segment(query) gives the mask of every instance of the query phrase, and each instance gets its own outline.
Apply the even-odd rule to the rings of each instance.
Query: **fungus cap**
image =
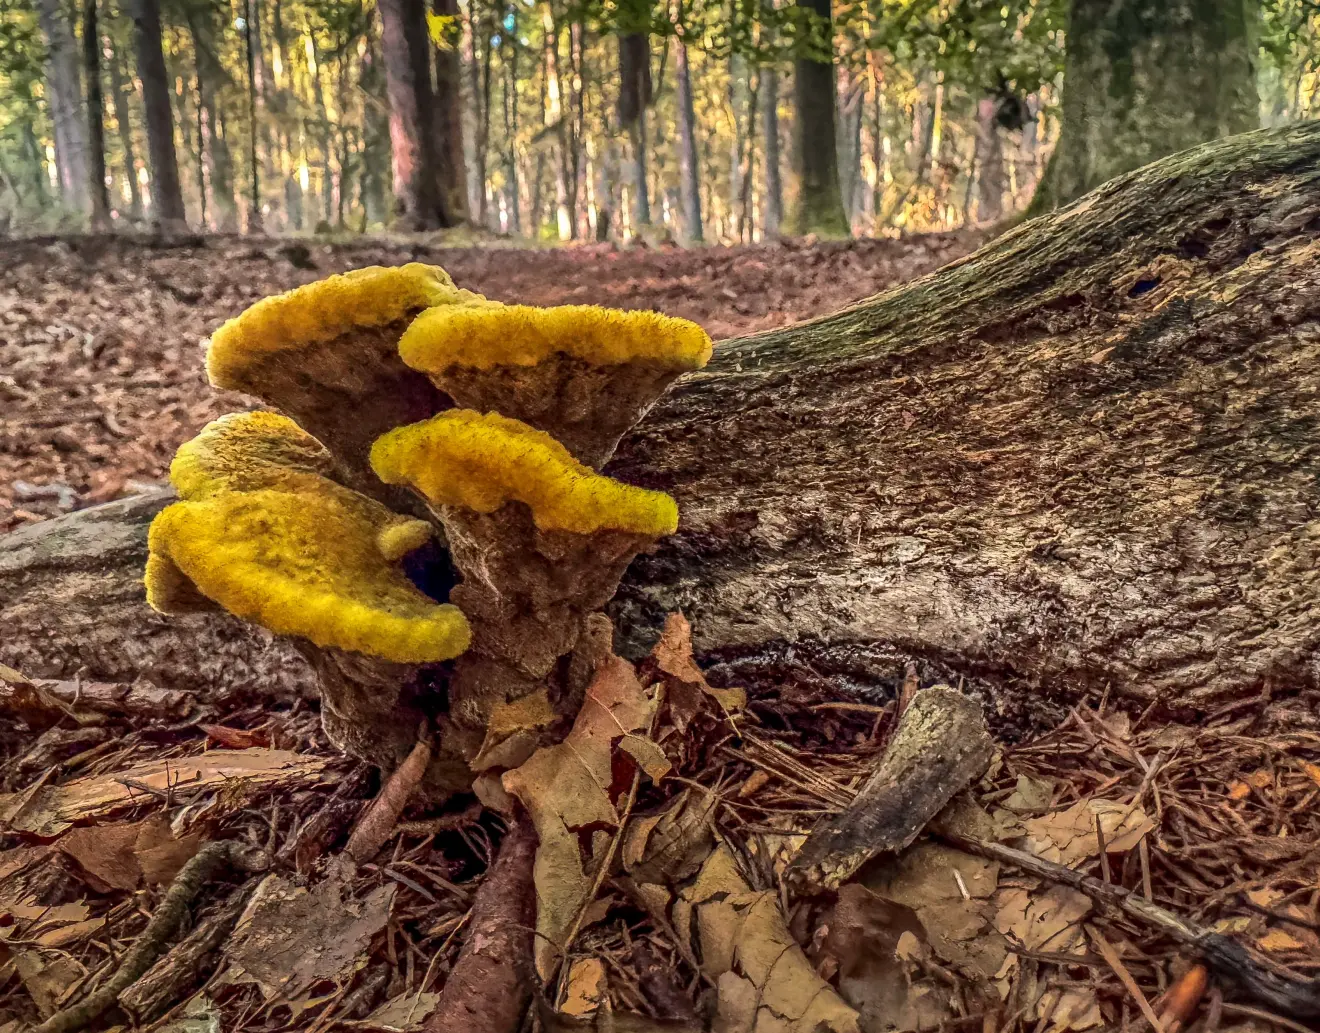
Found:
[[[205,499],[176,502],[157,515],[150,528],[146,588],[150,605],[168,613],[182,576],[202,595],[239,617],[255,622],[275,633],[301,636],[320,646],[349,650],[400,663],[425,663],[449,659],[463,652],[471,642],[468,622],[457,606],[435,603],[419,591],[391,561],[402,544],[419,544],[431,532],[424,522],[399,519],[381,526],[372,522],[364,508],[347,505],[338,492],[260,490],[216,493]]]
[[[261,300],[224,324],[212,336],[207,356],[207,372],[214,387],[246,389],[244,369],[271,353],[295,350],[328,341],[355,328],[384,326],[421,309],[463,301],[478,302],[481,296],[457,288],[445,270],[416,262],[397,267],[368,267],[340,274]]]
[[[415,369],[436,373],[458,366],[488,370],[498,366],[534,366],[559,353],[592,365],[605,366],[644,363],[679,372],[702,368],[712,355],[712,342],[704,330],[691,321],[647,311],[622,311],[584,304],[544,308],[520,305],[454,305],[430,308],[416,318],[400,340],[399,351],[405,363]]]
[[[638,488],[598,474],[577,460],[550,435],[497,413],[484,414],[456,408],[422,422],[398,428],[380,437],[372,448],[371,465],[386,484],[410,484],[435,504],[463,507],[486,514],[513,500],[528,505],[537,528],[587,534],[607,529],[657,537],[673,533],[678,523],[677,503],[664,493]]]
[[[213,421],[194,437],[179,447],[170,466],[170,481],[182,498],[199,498],[224,490],[250,490],[279,487],[302,474],[317,477],[328,475],[334,466],[333,458],[320,442],[287,417],[267,410],[228,414]]]

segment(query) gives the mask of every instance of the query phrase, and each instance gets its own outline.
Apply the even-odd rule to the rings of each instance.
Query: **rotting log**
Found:
[[[653,636],[665,611],[680,608],[691,618],[698,651],[736,676],[806,669],[825,677],[892,686],[908,656],[973,679],[1072,699],[1092,690],[1204,708],[1267,688],[1317,691],[1320,413],[1320,123],[1304,123],[1223,140],[1120,177],[1061,211],[1020,225],[967,259],[827,318],[722,344],[707,371],[682,379],[623,446],[610,472],[675,494],[684,512],[681,532],[633,564],[613,609],[628,648]],[[67,676],[81,663],[93,677],[124,681],[131,665],[154,678],[173,671],[198,688],[210,678],[253,677],[265,663],[295,682],[287,653],[229,622],[164,622],[135,601],[142,552],[122,544],[160,502],[125,503],[111,522],[92,509],[0,539],[0,661],[42,677]],[[120,537],[120,549],[103,550],[97,526]],[[228,658],[200,673],[223,645]]]

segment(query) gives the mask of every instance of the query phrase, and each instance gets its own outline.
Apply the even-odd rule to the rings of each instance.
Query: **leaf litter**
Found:
[[[879,763],[909,691],[901,671],[883,708],[830,685],[826,712],[788,685],[749,693],[697,665],[686,620],[673,614],[655,651],[636,666],[611,659],[567,740],[543,745],[555,718],[545,699],[525,698],[496,715],[480,757],[482,800],[507,810],[522,800],[542,833],[536,863],[539,988],[529,1021],[545,1030],[1020,1030],[1136,1029],[1151,1008],[1166,1029],[1305,1029],[1215,974],[1199,989],[1187,946],[1071,887],[957,848],[944,831],[1009,845],[1164,906],[1304,977],[1320,970],[1320,732],[1311,707],[1279,690],[1188,724],[1126,713],[1093,699],[1053,729],[1012,745],[906,850],[876,859],[834,892],[805,892],[784,874],[820,819],[845,810]],[[235,841],[269,858],[266,874],[228,873],[199,888],[186,927],[124,998],[137,1024],[160,1030],[417,1029],[431,1017],[469,935],[471,906],[505,835],[500,815],[460,799],[438,811],[414,804],[359,864],[345,856],[349,836],[378,792],[376,778],[333,754],[310,713],[285,700],[222,713],[169,688],[32,683],[4,671],[0,709],[32,734],[0,771],[0,1033],[14,1033],[95,992],[164,903],[183,864],[207,841]],[[154,254],[87,276],[91,257],[64,245],[7,258],[0,274],[0,358],[5,363],[1,528],[115,497],[161,477],[176,444],[208,418],[242,400],[216,398],[202,386],[193,351],[220,316],[261,294],[368,261],[400,261],[390,246],[317,249],[318,271],[300,273],[277,253],[230,243]],[[624,299],[703,319],[720,336],[838,307],[822,288],[869,260],[875,285],[942,262],[969,245],[950,236],[919,251],[732,249],[711,259],[727,274],[765,287],[759,310],[715,309],[671,274],[686,257],[639,253],[613,258],[608,286]],[[499,261],[476,251],[433,256],[488,293],[546,304],[574,300],[579,272],[601,268],[585,254]],[[177,331],[167,345],[140,340],[143,305]],[[78,430],[54,443],[45,416]],[[923,667],[910,690],[941,680]],[[34,748],[39,732],[60,756]]]

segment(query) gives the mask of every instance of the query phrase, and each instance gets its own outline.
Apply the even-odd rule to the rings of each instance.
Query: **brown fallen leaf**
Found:
[[[86,976],[86,969],[70,955],[63,952],[28,949],[15,951],[13,957],[14,966],[26,991],[43,1019],[47,1018],[58,1010],[60,1001],[69,990]]]
[[[607,988],[605,965],[599,958],[592,957],[575,960],[569,970],[564,1000],[559,1009],[561,1014],[579,1018],[595,1012],[600,1006]]]
[[[335,979],[358,963],[373,937],[385,929],[395,893],[395,883],[386,883],[359,900],[345,894],[346,874],[334,869],[331,875],[309,891],[278,875],[268,875],[253,894],[224,951],[239,970],[227,973],[227,982],[255,982],[268,1000],[278,997],[292,1003],[317,981]]]
[[[1270,930],[1258,939],[1256,945],[1262,950],[1270,952],[1279,952],[1305,949],[1308,944],[1285,930],[1276,928]]]
[[[223,725],[207,724],[198,724],[198,728],[205,733],[208,739],[229,749],[245,749],[255,747],[270,747],[270,736],[264,729],[251,730],[231,728]]]
[[[717,985],[717,1028],[762,1033],[859,1033],[858,1014],[819,975],[786,927],[775,890],[753,891],[740,872],[727,846],[720,844],[706,860],[693,885],[682,892],[685,900],[695,909],[704,971]]]
[[[495,706],[488,722],[482,747],[472,763],[472,771],[481,772],[493,768],[514,768],[525,762],[536,749],[541,732],[555,722],[558,716],[550,703],[547,690],[543,688],[511,702],[501,702]]]
[[[66,833],[57,843],[59,849],[74,860],[99,892],[110,890],[132,891],[136,889],[143,874],[134,848],[141,830],[139,823],[116,823],[75,828]]]
[[[401,1031],[416,1028],[436,1009],[441,995],[433,992],[407,993],[390,999],[367,1016],[366,1022],[372,1026]]]
[[[746,692],[739,688],[719,689],[711,687],[692,656],[691,625],[682,613],[676,612],[668,616],[661,636],[648,659],[658,672],[667,676],[668,702],[673,723],[680,733],[684,732],[691,721],[703,706],[705,698],[714,699],[726,717],[731,718],[746,706]]]
[[[105,817],[142,802],[144,793],[135,784],[165,791],[187,792],[210,787],[219,787],[232,780],[246,780],[271,784],[317,784],[329,762],[327,758],[282,751],[253,748],[239,751],[214,751],[194,757],[143,762],[118,771],[72,780],[61,785],[42,785],[34,791],[0,795],[0,827],[47,837],[56,836],[70,828],[75,822]]]
[[[1135,848],[1144,837],[1156,829],[1155,823],[1140,806],[1134,807],[1110,800],[1091,799],[1079,801],[1069,808],[1026,820],[1027,850],[1047,860],[1070,867],[1099,854],[1100,848],[1096,833],[1097,820],[1104,835],[1106,853],[1123,853]]]
[[[174,833],[169,819],[164,813],[156,813],[138,824],[138,835],[134,845],[134,852],[146,882],[150,885],[157,886],[170,884],[183,866],[198,852],[203,842],[200,833],[189,833],[177,838]]]
[[[613,656],[598,667],[573,728],[562,743],[540,749],[520,767],[504,774],[503,788],[522,801],[531,816],[540,840],[536,856],[537,923],[536,962],[543,979],[549,972],[580,910],[586,905],[608,841],[622,818],[617,807],[625,785],[616,782],[616,743],[626,735],[642,733],[649,727],[654,707],[629,663]],[[584,864],[580,835],[603,830],[611,835],[596,836]]]

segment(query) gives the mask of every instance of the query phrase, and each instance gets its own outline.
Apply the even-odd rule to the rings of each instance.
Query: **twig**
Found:
[[[1306,1020],[1320,1017],[1320,979],[1303,980],[1278,969],[1241,944],[1223,935],[1210,931],[1115,884],[1107,884],[1093,877],[1007,846],[946,833],[940,837],[951,845],[972,854],[1009,864],[1035,875],[1070,887],[1149,926],[1157,928],[1202,957],[1212,971],[1237,983],[1244,991],[1290,1018]]]
[[[420,783],[430,763],[432,751],[429,739],[425,737],[419,739],[409,755],[391,775],[378,796],[370,805],[350,837],[345,850],[346,854],[359,864],[365,863],[377,854],[393,833],[397,822],[413,792]]]
[[[107,983],[83,1000],[56,1013],[35,1028],[34,1033],[74,1033],[92,1022],[116,1002],[121,993],[143,975],[160,956],[186,916],[189,905],[222,866],[231,865],[248,870],[256,870],[263,866],[262,862],[249,859],[241,845],[234,841],[215,841],[205,845],[181,869],[143,931],[125,956],[119,968]]]
[[[1224,1013],[1259,1019],[1264,1022],[1280,1026],[1296,1033],[1314,1033],[1314,1028],[1262,1009],[1249,1006],[1224,1002],[1221,1006]]]
[[[1114,948],[1097,928],[1089,928],[1090,934],[1099,952],[1135,1001],[1143,1015],[1157,1033],[1164,1033],[1164,1027],[1148,1000]]]
[[[514,1033],[531,996],[534,973],[532,954],[535,901],[533,870],[538,839],[532,822],[524,816],[512,823],[472,905],[470,927],[461,952],[445,983],[437,1006],[421,1028],[427,1033]]]

